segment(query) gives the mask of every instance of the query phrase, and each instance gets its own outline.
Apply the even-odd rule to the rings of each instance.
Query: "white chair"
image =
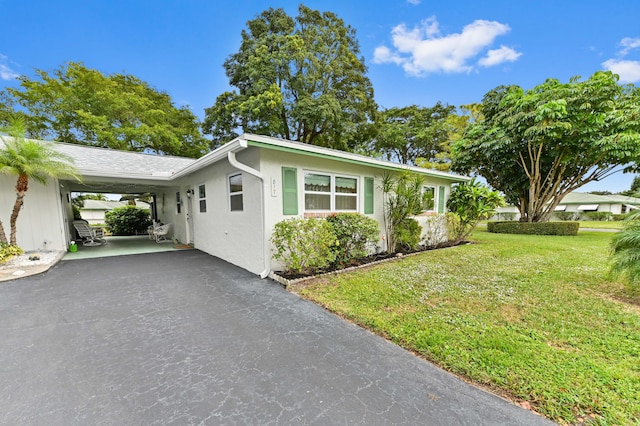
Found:
[[[154,228],[153,233],[155,237],[155,241],[158,243],[163,242],[170,242],[172,241],[169,235],[171,224],[165,224]]]
[[[106,243],[106,239],[104,238],[104,234],[101,228],[97,230],[90,227],[86,221],[82,220],[73,220],[73,225],[76,230],[78,235],[82,240],[83,246],[98,246]]]

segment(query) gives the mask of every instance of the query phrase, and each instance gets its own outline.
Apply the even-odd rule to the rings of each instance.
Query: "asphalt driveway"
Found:
[[[539,416],[463,382],[406,351],[297,297],[270,280],[261,280],[247,272],[195,250],[60,262],[46,274],[0,284],[0,424],[34,425],[111,424],[115,425],[188,424],[320,424],[521,425],[551,424]]]

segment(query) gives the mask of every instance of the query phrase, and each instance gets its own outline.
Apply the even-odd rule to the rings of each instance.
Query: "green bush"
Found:
[[[578,218],[578,214],[575,212],[557,211],[559,212],[554,212],[553,215],[557,218],[562,221],[572,221]]]
[[[503,220],[507,221],[511,221],[515,220],[517,213],[510,212],[506,212],[504,213],[500,213],[497,215],[503,219]]]
[[[609,212],[585,212],[586,217],[590,220],[595,221],[607,221],[611,218],[611,213]]]
[[[628,213],[624,213],[626,214],[612,214],[611,219],[614,221],[621,221],[625,220],[628,215]]]
[[[517,234],[542,235],[574,236],[578,234],[579,222],[525,222],[501,221],[499,222],[488,222],[487,227],[488,232],[496,233]]]
[[[74,220],[80,220],[82,219],[80,209],[77,205],[73,204],[72,206],[73,216]]]
[[[328,266],[335,261],[336,251],[332,249],[338,242],[333,232],[333,228],[329,222],[323,219],[308,218],[310,219],[291,218],[280,222],[275,225],[271,240],[275,248],[274,258],[283,264],[287,272],[295,273],[312,274],[318,270]]]
[[[417,249],[421,239],[422,227],[412,218],[407,218],[397,223],[395,231],[395,235],[396,251],[411,251]]]
[[[6,243],[0,243],[0,264],[2,264],[9,260],[11,257],[23,254],[25,252],[21,248],[15,245],[11,245]]]
[[[640,210],[636,210],[628,215],[620,232],[615,235],[611,241],[612,261],[612,272],[618,275],[622,275],[626,277],[633,288],[640,289]]]
[[[336,255],[335,262],[343,266],[353,260],[365,257],[375,249],[379,238],[380,231],[377,221],[373,219],[359,214],[349,213],[340,213],[327,217],[326,220],[332,226],[332,231],[337,240],[337,245],[331,246]]]
[[[112,235],[122,236],[123,235],[135,235],[138,233],[144,233],[152,223],[150,218],[149,211],[135,206],[125,206],[121,207],[115,208],[105,214],[105,221]]]

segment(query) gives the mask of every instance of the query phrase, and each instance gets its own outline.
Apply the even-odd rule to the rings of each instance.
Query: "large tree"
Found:
[[[421,107],[414,105],[403,107],[396,107],[385,110],[380,113],[378,131],[374,148],[388,159],[404,164],[415,165],[418,158],[430,161],[436,160],[436,155],[442,150],[441,145],[447,142],[449,138],[448,117],[456,111],[454,106],[443,105],[439,102],[432,107]]]
[[[72,159],[54,148],[53,143],[24,139],[24,124],[16,120],[7,131],[9,137],[0,136],[2,143],[0,147],[0,174],[12,175],[17,176],[15,188],[16,198],[10,218],[10,245],[16,245],[16,226],[18,217],[24,202],[24,198],[29,188],[29,181],[35,181],[45,185],[49,178],[67,177],[78,178],[78,174],[73,164]],[[0,222],[0,242],[7,242],[6,234]]]
[[[168,94],[154,89],[147,83],[131,75],[123,74],[104,75],[100,71],[88,68],[80,63],[70,62],[51,72],[36,70],[37,79],[19,76],[20,87],[6,89],[0,95],[0,124],[7,124],[13,117],[25,120],[27,137],[39,139],[53,139],[63,142],[142,152],[193,157],[199,157],[208,151],[208,141],[202,136],[197,118],[187,107],[177,108]]]
[[[556,207],[565,195],[591,181],[603,179],[613,173],[623,164],[627,170],[637,169],[640,156],[640,92],[632,85],[622,86],[617,83],[618,77],[610,72],[597,72],[585,81],[575,77],[565,84],[553,78],[530,90],[524,90],[517,86],[503,86],[493,89],[484,96],[481,108],[482,118],[470,126],[465,135],[453,147],[453,170],[481,175],[493,187],[503,192],[508,202],[519,207],[522,221],[547,221]]]
[[[242,40],[239,51],[228,58],[224,65],[230,84],[235,90],[220,94],[213,106],[207,109],[204,125],[205,132],[213,136],[215,144],[221,144],[236,136],[238,131],[263,134],[311,144],[346,150],[355,150],[364,139],[376,110],[372,86],[366,75],[367,70],[360,52],[354,29],[333,13],[316,11],[300,4],[298,17],[292,18],[282,9],[268,9],[247,23],[247,29],[241,32]]]

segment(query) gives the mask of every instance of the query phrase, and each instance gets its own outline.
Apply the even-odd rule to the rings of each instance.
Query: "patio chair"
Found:
[[[153,233],[155,237],[155,241],[158,243],[163,242],[172,242],[171,238],[169,238],[170,224],[165,224],[154,228]]]
[[[86,221],[82,220],[73,220],[73,225],[82,241],[83,246],[96,246],[101,245],[106,242],[102,229],[92,229]]]

